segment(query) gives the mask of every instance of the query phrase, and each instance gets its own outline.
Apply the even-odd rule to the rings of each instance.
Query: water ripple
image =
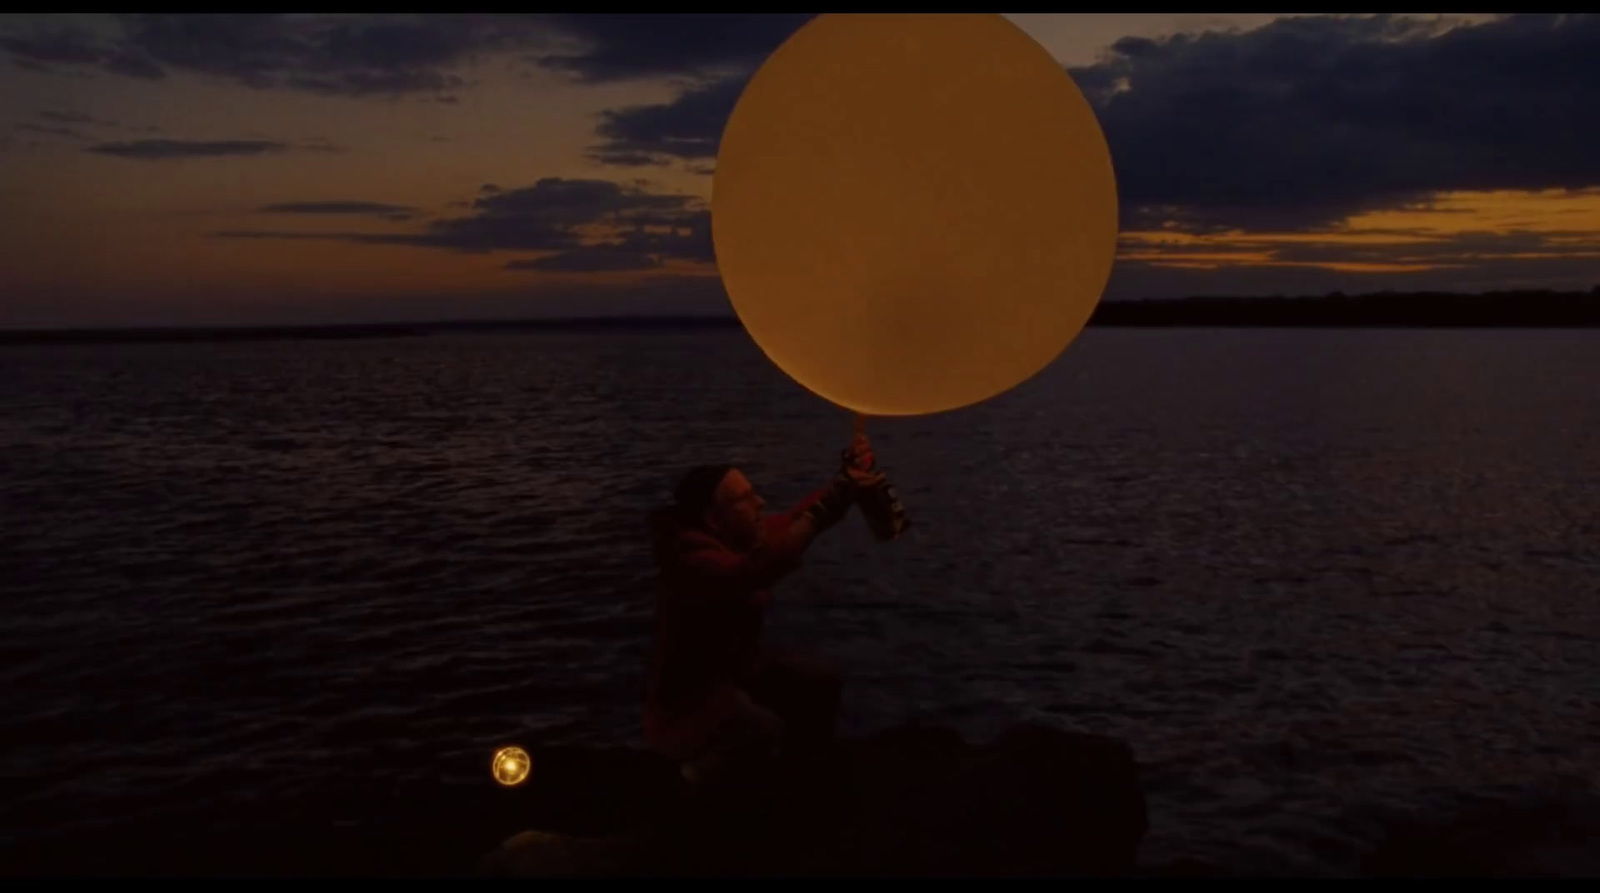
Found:
[[[907,499],[915,533],[885,547],[852,518],[817,546],[804,573],[778,590],[772,638],[826,649],[850,671],[845,727],[856,732],[923,717],[981,736],[1017,719],[1046,719],[1128,739],[1144,766],[1151,804],[1150,860],[1198,859],[1265,872],[1347,875],[1381,832],[1380,814],[1595,785],[1600,729],[1600,636],[1593,506],[1600,503],[1600,394],[1565,386],[1600,376],[1600,357],[1579,332],[1144,332],[1092,330],[1046,372],[1004,396],[956,414],[872,422],[874,440]],[[0,349],[1,578],[6,581],[0,672],[9,721],[0,838],[15,839],[193,811],[230,817],[308,796],[353,824],[391,822],[395,792],[420,782],[474,779],[496,744],[635,744],[650,619],[651,572],[642,519],[684,467],[711,460],[739,461],[778,504],[822,483],[850,422],[787,380],[739,333],[480,336],[355,342]]]

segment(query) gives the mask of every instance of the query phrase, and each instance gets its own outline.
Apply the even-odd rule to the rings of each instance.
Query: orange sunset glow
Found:
[[[711,251],[708,214],[718,138],[748,76],[808,16],[492,16],[127,16],[9,15],[0,20],[0,106],[8,129],[0,137],[0,237],[5,245],[0,324],[7,327],[256,323],[594,315],[727,315],[730,310]],[[1050,52],[1087,96],[1109,140],[1122,210],[1120,249],[1105,299],[1427,288],[1475,291],[1500,287],[1591,288],[1600,237],[1600,191],[1582,72],[1560,60],[1592,58],[1593,17],[1015,14],[1009,18]],[[1496,45],[1505,70],[1468,64],[1467,45]]]
[[[1441,193],[1422,206],[1372,211],[1353,215],[1325,231],[1308,233],[1232,231],[1216,234],[1151,231],[1123,232],[1119,260],[1161,267],[1220,269],[1230,266],[1263,267],[1282,266],[1316,268],[1335,272],[1382,274],[1470,269],[1497,261],[1554,259],[1600,260],[1600,189],[1569,190],[1461,192]],[[1296,251],[1321,254],[1315,258],[1295,259]]]

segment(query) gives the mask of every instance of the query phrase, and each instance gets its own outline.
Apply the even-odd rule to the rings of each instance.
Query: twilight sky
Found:
[[[728,312],[711,255],[706,208],[719,131],[746,78],[806,15],[647,15],[110,14],[0,16],[0,326],[218,324]],[[1112,149],[1124,213],[1122,243],[1107,299],[1397,289],[1592,288],[1600,276],[1600,15],[1320,16],[1160,14],[1011,14],[1069,70],[1098,112]]]

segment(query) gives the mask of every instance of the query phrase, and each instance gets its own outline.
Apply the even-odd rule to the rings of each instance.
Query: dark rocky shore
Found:
[[[691,789],[670,763],[637,750],[557,748],[536,750],[530,780],[514,788],[499,788],[484,769],[480,783],[399,787],[359,783],[314,801],[253,811],[235,806],[198,810],[188,819],[132,822],[120,815],[102,831],[20,841],[0,855],[0,873],[10,876],[746,876],[822,875],[1018,876],[1221,876],[1250,874],[1247,868],[1188,862],[1156,866],[1140,862],[1140,845],[1149,825],[1137,764],[1129,747],[1115,739],[1026,724],[978,745],[945,728],[908,726],[842,744],[832,758],[807,769],[723,789]],[[1596,817],[1555,806],[1484,809],[1443,823],[1395,825],[1382,845],[1363,859],[1363,873],[1374,876],[1588,876],[1600,873]],[[381,823],[343,821],[356,801],[386,817]]]
[[[547,789],[539,801],[551,807],[536,833],[516,839],[481,863],[485,873],[523,875],[597,874],[876,875],[1129,875],[1137,871],[1139,845],[1148,825],[1134,757],[1126,745],[1106,738],[1025,725],[975,747],[948,730],[908,727],[844,746],[835,758],[805,771],[726,791],[692,791],[677,783],[673,766],[639,764],[629,772],[641,787],[604,796],[592,775],[621,776],[597,762],[576,759],[559,769],[546,765]]]
[[[83,830],[81,815],[71,835],[21,839],[0,854],[0,873],[12,876],[401,876],[524,875],[1062,874],[1111,875],[1134,873],[1147,819],[1133,754],[1125,743],[1039,726],[1018,727],[990,742],[972,746],[951,730],[910,726],[839,745],[834,756],[811,767],[721,789],[691,789],[673,763],[635,749],[535,748],[530,779],[514,788],[499,787],[489,776],[486,754],[476,784],[396,786],[351,779],[342,790],[320,792],[315,802],[250,806],[240,792],[171,790],[166,802],[196,804],[189,817],[138,820],[128,814],[109,817],[103,830]],[[72,809],[61,803],[58,814],[38,821],[65,827]],[[381,822],[345,820],[357,814],[384,816]]]

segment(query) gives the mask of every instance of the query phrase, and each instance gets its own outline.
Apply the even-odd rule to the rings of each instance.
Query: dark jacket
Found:
[[[674,712],[693,708],[711,689],[720,684],[744,685],[757,663],[765,610],[771,599],[770,587],[799,566],[805,546],[787,534],[800,515],[828,495],[832,488],[822,488],[789,511],[766,517],[767,532],[762,544],[745,553],[731,549],[703,527],[686,521],[672,508],[660,509],[650,516],[654,557],[659,571],[655,640],[646,695],[646,710]]]

